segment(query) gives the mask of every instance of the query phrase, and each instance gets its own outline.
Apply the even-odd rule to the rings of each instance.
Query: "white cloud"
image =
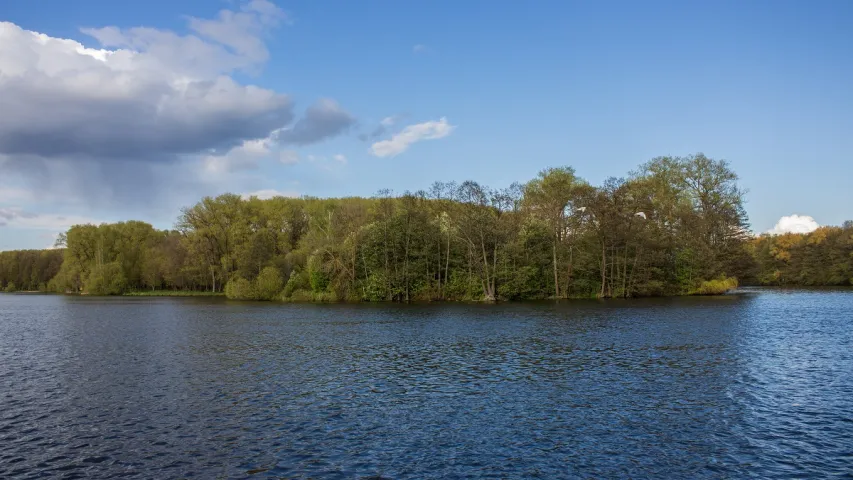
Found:
[[[393,135],[391,139],[381,141],[373,143],[369,152],[378,157],[392,157],[404,152],[413,144],[420,141],[438,139],[448,136],[453,130],[455,126],[449,124],[446,118],[442,117],[437,121],[430,121],[418,124],[408,126],[398,133]]]
[[[15,228],[34,229],[58,231],[64,231],[74,225],[81,224],[98,224],[101,223],[91,218],[80,216],[71,215],[69,216],[57,214],[38,214],[25,211],[19,208],[11,207],[0,208],[0,227],[6,226]]]
[[[270,199],[276,197],[280,197],[297,198],[300,196],[297,192],[291,191],[280,191],[273,189],[264,189],[256,191],[247,193],[241,195],[242,200],[247,200],[252,197],[256,197],[262,200]]]
[[[771,234],[798,233],[809,233],[819,228],[820,226],[811,216],[799,215],[796,214],[782,217],[772,229],[767,232]]]
[[[342,154],[337,154],[333,156],[333,158],[334,160],[342,164],[346,164],[347,162],[348,161],[346,156]]]
[[[189,23],[190,29],[203,36],[230,48],[237,54],[256,62],[262,62],[267,60],[269,55],[261,36],[266,28],[276,26],[282,21],[287,20],[287,15],[279,8],[267,0],[252,0],[241,7],[240,12],[235,12],[228,10],[221,10],[217,19],[212,20],[195,18],[190,18]]]
[[[204,158],[203,162],[206,170],[210,173],[215,174],[257,168],[259,160],[272,154],[271,147],[271,142],[268,138],[259,140],[249,140],[245,141],[239,146],[233,148],[221,155],[209,155]]]

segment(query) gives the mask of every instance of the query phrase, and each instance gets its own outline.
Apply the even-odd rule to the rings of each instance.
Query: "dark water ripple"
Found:
[[[680,478],[853,478],[853,291],[760,291],[719,298],[537,304],[428,306],[262,305],[195,299],[105,299],[0,295],[0,478]]]

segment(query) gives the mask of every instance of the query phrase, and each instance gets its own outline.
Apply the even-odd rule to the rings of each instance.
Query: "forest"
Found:
[[[160,231],[141,221],[74,226],[61,236],[56,250],[0,252],[0,287],[8,291],[29,290],[110,295],[132,292],[220,292],[233,299],[300,301],[481,301],[559,298],[613,298],[724,293],[742,283],[784,285],[849,285],[853,274],[853,226],[827,227],[808,235],[751,236],[744,208],[744,193],[728,163],[699,154],[685,157],[656,157],[623,178],[610,178],[597,187],[585,181],[570,167],[548,168],[530,181],[495,190],[472,181],[433,184],[429,190],[399,194],[384,189],[371,198],[242,198],[231,193],[207,198],[183,210],[173,229]]]

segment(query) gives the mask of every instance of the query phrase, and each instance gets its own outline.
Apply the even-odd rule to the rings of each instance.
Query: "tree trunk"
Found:
[[[485,242],[483,236],[481,232],[481,246],[484,264],[483,265],[485,292],[485,296],[487,301],[493,300],[493,296],[491,290],[491,285],[489,267],[489,263],[487,259],[487,255],[485,247]]]
[[[560,292],[558,276],[558,270],[557,247],[557,241],[556,236],[552,245],[553,269],[553,273],[555,285],[555,298],[560,298]]]
[[[602,298],[605,296],[606,272],[606,246],[604,242],[602,242],[601,265],[601,287],[599,297]]]
[[[440,232],[439,230],[438,243],[438,255],[437,270],[438,290],[438,294],[439,298],[441,297],[442,285],[442,281],[441,277],[442,271],[441,266],[442,264],[441,259],[442,249]]]
[[[451,238],[449,226],[448,227],[447,248],[445,258],[445,268],[444,289],[449,281],[449,266],[450,254]],[[442,298],[444,298],[443,289],[441,293]]]
[[[569,298],[570,287],[573,283],[572,279],[573,273],[573,248],[570,244],[569,250],[570,256],[567,269],[567,276],[566,283],[563,289],[564,295],[565,298]]]

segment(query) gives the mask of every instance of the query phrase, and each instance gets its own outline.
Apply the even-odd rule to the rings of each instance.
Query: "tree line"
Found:
[[[184,210],[172,230],[162,231],[140,221],[74,226],[60,238],[62,262],[56,272],[46,267],[38,276],[38,285],[52,291],[115,294],[136,290],[174,290],[223,292],[234,299],[321,301],[501,300],[594,297],[604,298],[719,293],[745,282],[765,279],[763,262],[755,259],[763,247],[751,237],[737,177],[726,162],[699,154],[686,157],[656,157],[623,178],[610,178],[597,187],[585,181],[570,167],[548,168],[530,181],[495,190],[473,181],[436,183],[428,190],[396,195],[387,189],[370,198],[243,198],[232,194],[209,197]],[[16,273],[15,286],[34,288]],[[4,265],[0,285],[11,281]]]
[[[759,274],[757,281],[765,285],[790,286],[846,286],[853,285],[853,221],[847,221],[840,227],[822,227],[810,233],[802,234],[764,235],[755,239],[751,245]]]
[[[0,252],[0,291],[47,291],[49,282],[54,278],[59,271],[63,263],[63,250],[22,250],[20,251],[8,251]]]

